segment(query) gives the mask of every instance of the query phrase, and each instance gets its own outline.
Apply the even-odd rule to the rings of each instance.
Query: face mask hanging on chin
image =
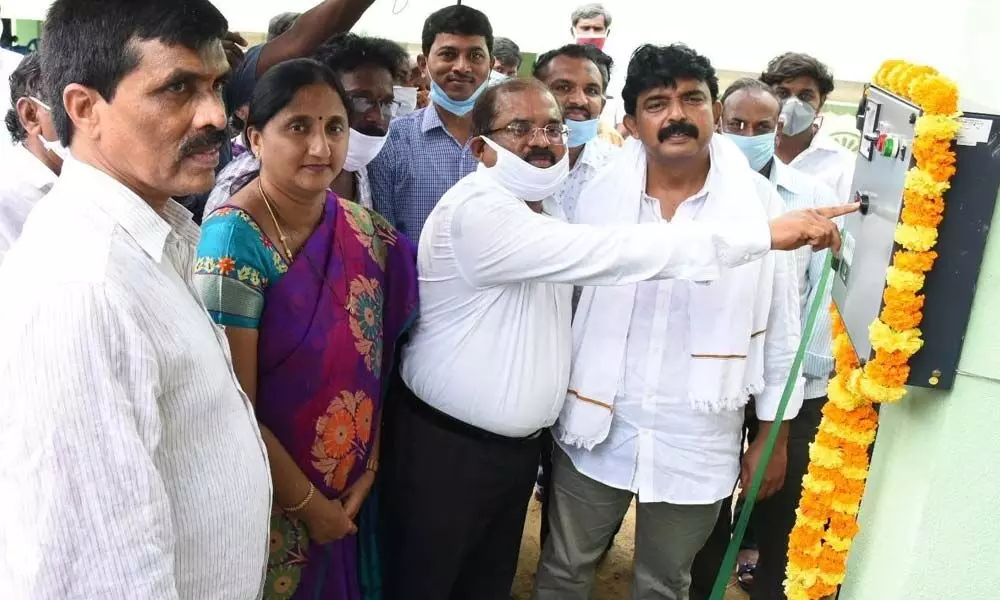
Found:
[[[567,146],[571,148],[577,148],[593,140],[598,135],[600,123],[600,119],[594,119],[583,121],[578,121],[568,119],[564,122],[569,130]]]
[[[357,172],[363,168],[375,158],[384,146],[388,136],[374,136],[362,134],[351,127],[349,134],[348,150],[343,169],[350,172]]]
[[[564,153],[563,158],[549,168],[539,168],[525,161],[521,157],[506,149],[487,137],[482,136],[483,141],[497,153],[497,163],[486,170],[500,185],[520,199],[529,202],[541,201],[557,192],[569,174],[569,166],[568,153]]]
[[[486,79],[473,93],[468,99],[460,101],[454,100],[447,96],[444,90],[435,82],[431,80],[430,99],[431,103],[440,107],[450,113],[457,116],[464,116],[471,111],[476,101],[481,94],[489,85],[489,79]]]

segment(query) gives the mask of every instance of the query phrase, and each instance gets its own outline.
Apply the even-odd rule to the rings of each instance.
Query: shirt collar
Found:
[[[421,123],[421,132],[426,133],[431,130],[437,128],[444,128],[444,125],[433,105],[429,105],[424,108]]]
[[[172,199],[168,200],[161,214],[157,213],[147,202],[114,178],[92,166],[70,158],[63,165],[60,183],[70,189],[84,190],[88,198],[112,218],[140,247],[151,258],[158,263],[162,260],[167,240],[173,232],[191,245],[197,245],[201,233],[194,223],[190,212]]]
[[[775,156],[773,160],[770,177],[770,181],[776,186],[794,194],[801,194],[808,193],[804,179],[798,171],[791,167],[785,164]]]

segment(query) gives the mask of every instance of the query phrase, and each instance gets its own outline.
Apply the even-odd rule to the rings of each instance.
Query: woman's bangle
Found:
[[[373,455],[368,458],[366,465],[366,471],[376,472],[378,471],[379,463],[378,458]]]
[[[310,488],[307,494],[303,500],[298,504],[292,507],[281,507],[284,512],[288,513],[292,513],[299,512],[307,506],[314,496],[316,492],[316,488],[310,481]]]

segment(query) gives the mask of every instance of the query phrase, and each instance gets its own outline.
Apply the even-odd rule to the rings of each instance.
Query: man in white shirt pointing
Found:
[[[566,395],[571,351],[570,316],[572,284],[614,285],[666,278],[711,282],[728,268],[765,256],[771,248],[792,248],[811,242],[823,247],[838,241],[835,226],[818,211],[793,213],[769,224],[762,210],[758,219],[734,225],[699,225],[677,228],[666,222],[600,227],[566,224],[553,197],[567,173],[566,131],[559,105],[547,88],[536,80],[510,80],[485,90],[472,112],[472,150],[481,165],[447,192],[431,213],[421,235],[418,258],[422,315],[402,356],[401,375],[406,388],[388,421],[383,466],[387,598],[506,600],[515,568],[523,522],[539,459],[541,430],[555,421]]]
[[[57,182],[32,211],[21,234],[0,267],[0,523],[0,585],[4,599],[125,598],[132,600],[221,600],[258,598],[267,564],[271,488],[268,463],[251,405],[235,379],[225,336],[215,327],[193,288],[192,273],[199,233],[190,213],[169,197],[202,192],[212,185],[227,122],[220,93],[229,67],[220,39],[228,27],[225,19],[208,0],[55,0],[47,14],[41,69],[59,139],[72,150]]]

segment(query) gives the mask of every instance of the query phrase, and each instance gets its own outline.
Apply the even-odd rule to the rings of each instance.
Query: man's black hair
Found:
[[[492,57],[494,40],[492,27],[486,15],[480,11],[464,5],[452,5],[441,9],[431,14],[424,22],[422,33],[422,51],[425,56],[429,55],[432,46],[438,34],[450,34],[464,36],[480,36],[485,38],[487,49]]]
[[[407,51],[397,43],[387,39],[374,37],[361,36],[348,32],[335,35],[326,41],[316,52],[314,57],[338,74],[353,71],[363,66],[372,66],[386,69],[395,81],[400,77],[409,60]]]
[[[501,96],[510,93],[517,93],[535,89],[545,95],[552,95],[546,86],[536,79],[532,78],[510,78],[487,88],[478,98],[471,112],[472,129],[470,134],[473,138],[487,135],[494,128],[493,123],[497,114],[496,106]]]
[[[592,45],[568,44],[556,49],[545,52],[536,59],[533,68],[533,76],[542,80],[546,75],[546,71],[550,62],[557,57],[562,56],[579,59],[585,59],[595,63],[602,76],[602,91],[607,91],[613,65],[613,59],[602,51]]]
[[[807,54],[792,52],[788,52],[774,58],[768,63],[766,71],[759,76],[761,81],[771,86],[776,86],[788,80],[804,76],[812,78],[817,82],[821,97],[826,97],[835,89],[834,78],[828,67],[817,59]]]
[[[61,101],[64,89],[69,85],[75,83],[94,89],[108,102],[112,101],[122,79],[138,67],[141,59],[134,45],[138,41],[157,40],[168,45],[178,45],[196,51],[220,40],[229,27],[226,19],[209,0],[56,0],[48,11],[43,32],[42,70],[47,97],[53,98],[53,120],[61,142],[68,146],[72,140],[73,128]]]
[[[8,110],[5,116],[5,125],[12,139],[16,143],[24,142],[28,136],[20,120],[16,107],[18,100],[25,97],[31,96],[46,102],[42,89],[42,83],[40,57],[38,53],[33,53],[24,58],[10,76],[9,80],[10,86],[10,100],[12,108]]]
[[[629,63],[625,85],[622,94],[625,109],[627,114],[635,116],[638,96],[651,89],[662,86],[675,87],[677,79],[693,79],[707,84],[713,102],[718,99],[719,89],[717,74],[709,59],[684,44],[677,43],[667,46],[643,45],[634,52]]]
[[[736,80],[723,92],[720,101],[724,104],[729,97],[735,93],[741,91],[758,91],[770,95],[781,105],[782,101],[771,86],[757,79],[750,77],[744,77]]]
[[[495,37],[493,45],[493,56],[500,61],[501,64],[507,67],[520,68],[522,60],[519,46],[507,37]]]

